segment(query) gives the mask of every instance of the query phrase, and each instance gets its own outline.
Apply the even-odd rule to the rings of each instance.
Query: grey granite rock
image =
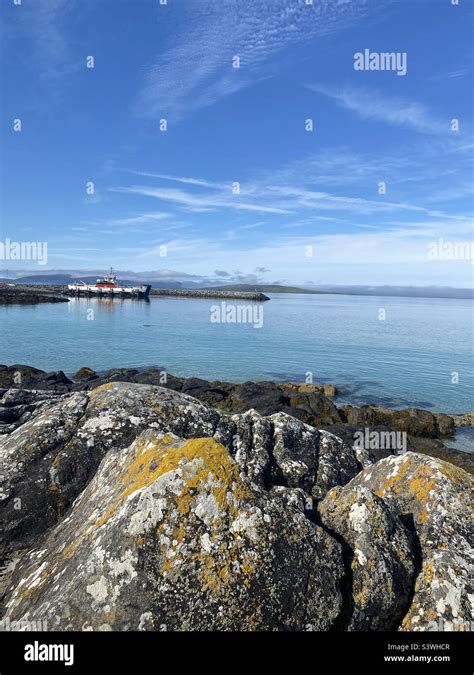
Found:
[[[151,385],[117,382],[70,394],[16,390],[3,391],[1,408],[16,411],[12,429],[0,437],[0,569],[0,604],[9,621],[47,620],[50,629],[191,630],[346,630],[431,629],[437,621],[468,620],[469,600],[468,556],[470,552],[468,494],[473,479],[461,469],[410,452],[398,457],[361,456],[350,442],[281,412],[265,416],[255,410],[228,415],[186,394]]]

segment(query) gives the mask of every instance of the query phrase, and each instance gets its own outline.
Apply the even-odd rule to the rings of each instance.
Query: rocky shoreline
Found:
[[[333,384],[295,384],[283,382],[247,382],[240,384],[174,376],[159,368],[135,369],[131,368],[113,369],[100,373],[86,367],[80,369],[74,376],[68,377],[61,371],[46,372],[29,366],[17,364],[10,366],[0,366],[0,394],[13,387],[59,394],[82,391],[89,391],[101,385],[116,382],[156,385],[189,395],[227,414],[244,413],[252,409],[263,415],[270,415],[281,412],[288,414],[307,424],[335,433],[351,444],[358,434],[406,433],[406,449],[430,455],[455,464],[474,474],[474,453],[467,453],[448,447],[457,427],[474,426],[474,412],[458,417],[416,408],[398,409],[388,409],[373,405],[358,407],[347,405],[337,406],[334,401],[338,391]],[[0,434],[10,432],[23,416],[22,407],[12,410],[11,406],[2,406],[0,401]],[[375,455],[382,456],[383,449],[374,448]]]
[[[18,304],[27,305],[45,303],[52,303],[69,302],[68,298],[61,295],[59,291],[55,291],[51,289],[38,288],[34,286],[18,286],[0,285],[0,305],[9,305]]]
[[[132,376],[130,371],[110,371],[100,377],[83,368],[74,382],[62,374],[23,368],[21,387],[9,384],[16,371],[0,367],[2,432],[0,436],[0,620],[29,631],[39,623],[48,630],[183,631],[292,631],[469,630],[471,615],[470,539],[472,475],[457,466],[424,454],[358,446],[344,438],[354,420],[354,409],[338,409],[323,392],[294,385],[257,384],[227,385],[168,377],[168,386],[117,380]],[[434,444],[441,432],[453,428],[447,418],[413,412],[389,419],[393,425],[408,427],[413,437]],[[268,412],[278,405],[313,419],[315,426],[284,412]],[[361,408],[364,423],[387,412]],[[160,373],[151,369],[132,377],[153,380]],[[334,431],[323,430],[316,420],[324,418]],[[213,397],[213,405],[197,398]]]

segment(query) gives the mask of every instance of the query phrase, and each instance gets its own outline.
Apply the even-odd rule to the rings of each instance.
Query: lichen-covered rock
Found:
[[[347,483],[360,469],[351,448],[326,432],[318,431],[287,415],[278,414],[266,419],[254,411],[241,415],[227,416],[184,394],[153,386],[123,383],[109,383],[88,392],[49,397],[45,392],[26,392],[17,395],[29,400],[33,407],[30,418],[11,434],[0,437],[0,462],[4,468],[0,473],[0,517],[6,524],[0,533],[0,564],[16,550],[29,546],[33,539],[63,516],[93,476],[101,460],[109,450],[127,448],[142,431],[150,428],[163,433],[172,433],[181,438],[212,437],[229,449],[243,474],[258,488],[278,480],[288,487],[305,487],[318,497],[335,485]],[[287,468],[298,465],[302,480],[291,480]],[[17,396],[12,389],[8,396]]]
[[[354,447],[346,443],[340,438],[326,431],[320,431],[319,460],[316,481],[311,495],[316,499],[322,499],[325,495],[332,487],[345,484],[360,472],[362,467]]]
[[[355,449],[341,439],[327,431],[316,429],[284,413],[278,413],[265,418],[252,410],[242,415],[234,415],[231,419],[236,423],[236,432],[231,441],[231,446],[236,455],[236,460],[245,472],[260,485],[283,485],[289,488],[298,488],[304,490],[311,499],[321,499],[332,486],[345,484],[359,472],[362,467],[357,458]]]
[[[0,532],[0,563],[15,549],[30,545],[32,539],[56,522],[63,515],[93,476],[102,458],[109,449],[127,447],[141,431],[151,428],[182,432],[186,436],[213,435],[219,416],[208,407],[189,397],[146,385],[110,384],[98,388],[89,393],[81,393],[45,398],[45,392],[27,392],[12,390],[4,395],[3,399],[27,396],[32,409],[26,422],[18,426],[12,433],[0,437],[0,517],[4,525]]]
[[[9,550],[25,546],[48,526],[56,522],[61,512],[61,482],[55,474],[55,464],[63,451],[75,438],[79,422],[86,408],[87,398],[84,394],[76,393],[60,401],[46,402],[40,400],[36,414],[32,413],[30,419],[10,434],[0,437],[0,520],[2,524],[0,531],[0,563]],[[65,483],[72,487],[77,495],[84,485],[72,472],[65,477]],[[85,455],[75,461],[82,460],[81,471],[86,474],[93,468]]]
[[[223,418],[216,431],[215,437],[227,447],[232,448],[235,460],[243,474],[247,476],[252,483],[263,488],[267,484],[269,476],[273,446],[273,438],[272,425],[270,419],[266,418],[252,410],[240,415],[234,415],[226,422],[226,418]],[[226,436],[229,430],[229,422],[231,426],[230,435]]]
[[[339,544],[320,528],[312,524],[299,510],[290,507],[277,494],[251,489],[226,449],[213,439],[182,440],[150,430],[141,434],[129,449],[108,452],[95,477],[77,501],[69,517],[55,527],[43,543],[23,560],[14,575],[5,617],[11,621],[46,620],[49,630],[328,630],[339,615],[342,603],[338,585],[343,572]]]
[[[176,629],[251,630],[349,630],[429,629],[468,620],[468,569],[470,513],[467,502],[470,477],[459,468],[410,453],[400,456],[358,451],[349,435],[315,428],[281,411],[266,417],[255,410],[229,415],[183,393],[151,385],[118,382],[75,393],[17,390],[1,391],[0,418],[6,431],[0,438],[0,609],[12,620],[47,620],[50,629],[145,630]]]
[[[42,391],[38,392],[25,389],[8,389],[0,391],[0,435],[12,433],[16,429],[34,416],[40,413],[42,403],[57,401],[60,395],[55,392]]]
[[[412,538],[394,509],[365,487],[350,485],[333,488],[319,505],[318,511],[323,525],[341,537],[346,545],[345,553],[351,568],[352,580],[352,602],[348,603],[345,624],[346,630],[396,630],[409,605],[414,580],[415,558]]]
[[[443,443],[434,439],[425,439],[419,438],[415,439],[411,438],[410,441],[411,450],[414,452],[428,455],[436,459],[439,459],[459,467],[470,474],[474,475],[474,453],[460,450],[448,447]]]
[[[360,473],[345,489],[361,487],[368,488],[397,511],[418,541],[421,559],[421,568],[417,577],[413,600],[401,626],[401,630],[452,630],[457,627],[466,630],[471,624],[473,613],[472,598],[472,518],[473,506],[472,497],[473,479],[468,473],[448,463],[412,453],[387,458]]]

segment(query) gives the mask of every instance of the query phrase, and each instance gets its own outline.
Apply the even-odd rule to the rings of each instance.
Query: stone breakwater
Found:
[[[152,289],[150,295],[157,297],[163,296],[196,298],[211,299],[220,299],[224,300],[229,299],[238,299],[261,302],[270,300],[270,298],[263,293],[259,292],[229,291],[216,291],[211,289],[201,290],[161,289]]]
[[[25,406],[24,418],[0,439],[0,599],[0,619],[7,623],[41,621],[51,630],[163,630],[264,631],[443,630],[466,629],[471,618],[470,535],[472,477],[457,466],[416,453],[378,457],[357,450],[338,435],[307,424],[283,412],[264,416],[255,410],[229,415],[184,393],[147,384],[112,382],[84,391],[65,393],[11,388],[3,394],[2,407]]]

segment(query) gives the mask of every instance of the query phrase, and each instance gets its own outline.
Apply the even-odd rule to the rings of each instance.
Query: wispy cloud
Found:
[[[77,5],[69,0],[35,0],[35,2],[24,2],[19,5],[14,5],[10,1],[8,9],[8,16],[11,21],[5,23],[5,30],[2,37],[13,40],[19,37],[26,37],[30,39],[31,57],[28,64],[39,70],[43,78],[56,79],[62,75],[69,74],[77,69],[78,64],[71,62],[69,56],[69,42],[67,34],[66,25]]]
[[[154,223],[168,219],[170,214],[163,212],[152,212],[146,213],[133,217],[127,218],[122,218],[106,219],[100,222],[102,225],[117,226],[129,226],[140,225],[148,223]]]
[[[403,126],[424,134],[446,134],[450,131],[448,121],[442,122],[434,118],[423,104],[385,95],[378,92],[366,89],[357,89],[352,87],[338,88],[321,84],[307,84],[307,88],[316,93],[321,94],[333,100],[339,105],[358,114],[362,119],[379,121],[394,125]]]
[[[287,164],[278,168],[243,178],[240,187],[240,194],[234,194],[232,181],[215,182],[201,177],[182,177],[148,171],[136,171],[132,173],[153,178],[152,185],[126,185],[108,188],[113,192],[155,199],[191,213],[221,212],[228,222],[230,212],[247,211],[273,215],[283,229],[315,225],[318,221],[322,224],[359,226],[353,220],[361,220],[361,227],[380,227],[384,222],[366,222],[365,216],[380,217],[397,214],[407,217],[411,215],[464,222],[470,217],[452,210],[448,213],[439,207],[442,202],[464,197],[469,188],[465,179],[465,161],[468,151],[456,157],[456,161],[446,161],[448,149],[453,150],[453,141],[426,145],[425,139],[415,147],[411,146],[411,156],[402,148],[396,154],[373,157],[348,153],[344,150],[325,151]],[[232,222],[229,231],[234,238],[238,230],[260,229],[265,222],[252,223]],[[387,181],[390,195],[377,195],[378,181]],[[447,190],[454,180],[456,184],[456,190]],[[168,187],[168,182],[176,182],[180,187]],[[420,176],[424,178],[421,189],[419,184]]]
[[[196,178],[182,177],[178,177],[165,174],[155,173],[143,171],[131,170],[127,170],[129,173],[145,177],[149,177],[183,184],[203,187],[220,188],[226,188],[224,184]]]
[[[170,188],[165,188],[142,186],[131,186],[129,187],[123,187],[111,188],[111,191],[120,193],[133,194],[155,198],[167,202],[171,202],[183,207],[190,211],[198,212],[203,212],[218,209],[228,209],[278,214],[289,214],[291,212],[283,208],[261,204],[247,202],[238,196],[231,197],[231,190],[229,186],[229,196],[226,198],[221,194],[217,196],[211,195],[199,195],[181,190]]]
[[[465,77],[469,72],[469,67],[463,67],[457,69],[445,72],[439,73],[430,77],[430,80],[457,79]]]
[[[285,0],[241,0],[237,2],[233,0],[187,0],[181,22],[176,25],[176,18],[169,24],[172,34],[169,46],[156,57],[156,61],[148,68],[135,108],[138,114],[145,117],[172,116],[174,120],[179,120],[194,111],[211,105],[220,99],[236,92],[258,80],[273,75],[276,67],[275,58],[290,46],[307,43],[318,36],[328,35],[345,28],[375,10],[367,0],[318,0],[311,5]],[[232,60],[237,55],[241,60],[241,69],[232,68]],[[167,18],[161,11],[160,20],[166,22]]]

